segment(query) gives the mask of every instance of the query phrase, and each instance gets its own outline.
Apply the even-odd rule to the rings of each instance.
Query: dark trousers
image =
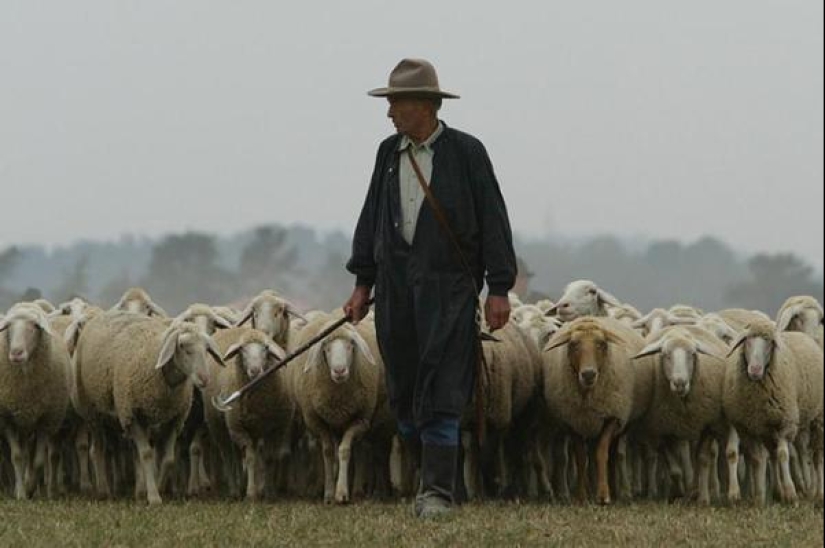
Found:
[[[390,404],[397,418],[402,435],[421,435],[422,441],[455,446],[458,442],[458,423],[473,391],[477,330],[475,315],[477,298],[469,280],[460,273],[413,275],[408,267],[409,255],[397,254],[389,265],[382,265],[376,283],[376,329],[379,346],[386,368],[386,377]]]

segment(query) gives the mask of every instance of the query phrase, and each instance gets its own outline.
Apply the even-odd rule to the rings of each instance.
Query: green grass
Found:
[[[532,504],[525,505],[488,503],[462,507],[452,518],[425,524],[411,517],[408,503],[362,503],[344,507],[327,507],[319,503],[292,502],[267,504],[254,504],[237,502],[169,503],[156,507],[128,502],[90,502],[77,500],[53,502],[18,502],[0,499],[0,545],[5,546],[294,546],[441,546],[679,546],[823,546],[823,512],[807,502],[795,507],[772,506],[764,509],[750,507],[714,508],[658,504],[633,504],[603,508],[594,506],[572,507]]]

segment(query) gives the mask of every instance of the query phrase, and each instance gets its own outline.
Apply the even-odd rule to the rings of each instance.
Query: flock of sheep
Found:
[[[243,311],[195,303],[177,317],[169,317],[144,290],[129,289],[115,306],[106,311],[79,299],[55,307],[44,301],[15,304],[0,319],[0,489],[18,498],[63,496],[73,493],[103,498],[130,496],[158,504],[163,496],[248,498],[313,497],[342,504],[359,497],[408,496],[416,491],[416,450],[398,438],[385,389],[384,371],[371,314],[357,325],[345,324],[297,359],[272,374],[225,413],[217,410],[211,401],[250,382],[341,317],[341,311],[302,313],[275,291],[262,291]],[[591,500],[605,505],[616,499],[689,497],[701,504],[739,501],[744,494],[763,504],[772,498],[790,503],[804,497],[823,502],[823,308],[811,297],[791,297],[773,320],[762,312],[732,309],[707,314],[683,304],[642,314],[587,280],[570,283],[559,301],[523,304],[513,295],[511,321],[482,346],[487,360],[481,384],[486,432],[483,445],[477,440],[475,404],[470,405],[462,423],[462,494],[471,500],[486,497],[535,497],[562,502]]]

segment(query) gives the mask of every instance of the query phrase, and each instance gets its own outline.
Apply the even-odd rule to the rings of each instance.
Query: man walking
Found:
[[[445,125],[437,116],[443,100],[459,97],[440,89],[434,66],[421,59],[403,59],[391,72],[388,86],[370,91],[371,96],[388,98],[388,114],[398,132],[380,144],[367,196],[354,233],[352,253],[346,268],[356,276],[356,287],[343,309],[357,322],[366,315],[370,291],[375,288],[375,321],[379,347],[386,366],[388,392],[401,436],[413,447],[421,447],[421,482],[415,505],[415,514],[424,518],[450,512],[457,470],[460,418],[471,397],[478,356],[478,294],[486,278],[488,293],[484,308],[490,331],[502,328],[509,319],[510,308],[507,294],[514,283],[517,269],[510,225],[505,204],[487,152],[479,139]],[[442,226],[422,187],[426,184],[443,211],[449,228]]]

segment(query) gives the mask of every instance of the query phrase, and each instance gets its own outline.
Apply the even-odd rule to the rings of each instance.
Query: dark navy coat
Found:
[[[356,284],[375,288],[376,327],[379,345],[387,370],[387,380],[391,404],[399,418],[420,425],[438,415],[459,416],[472,394],[476,332],[475,313],[478,294],[486,280],[491,295],[505,296],[516,280],[516,262],[507,210],[490,160],[482,143],[474,137],[446,126],[431,147],[434,151],[431,190],[442,206],[473,272],[472,279],[465,272],[450,240],[444,233],[426,200],[421,205],[412,246],[403,239],[399,184],[400,135],[394,135],[381,142],[367,196],[353,236],[352,254],[346,268],[356,276]]]

